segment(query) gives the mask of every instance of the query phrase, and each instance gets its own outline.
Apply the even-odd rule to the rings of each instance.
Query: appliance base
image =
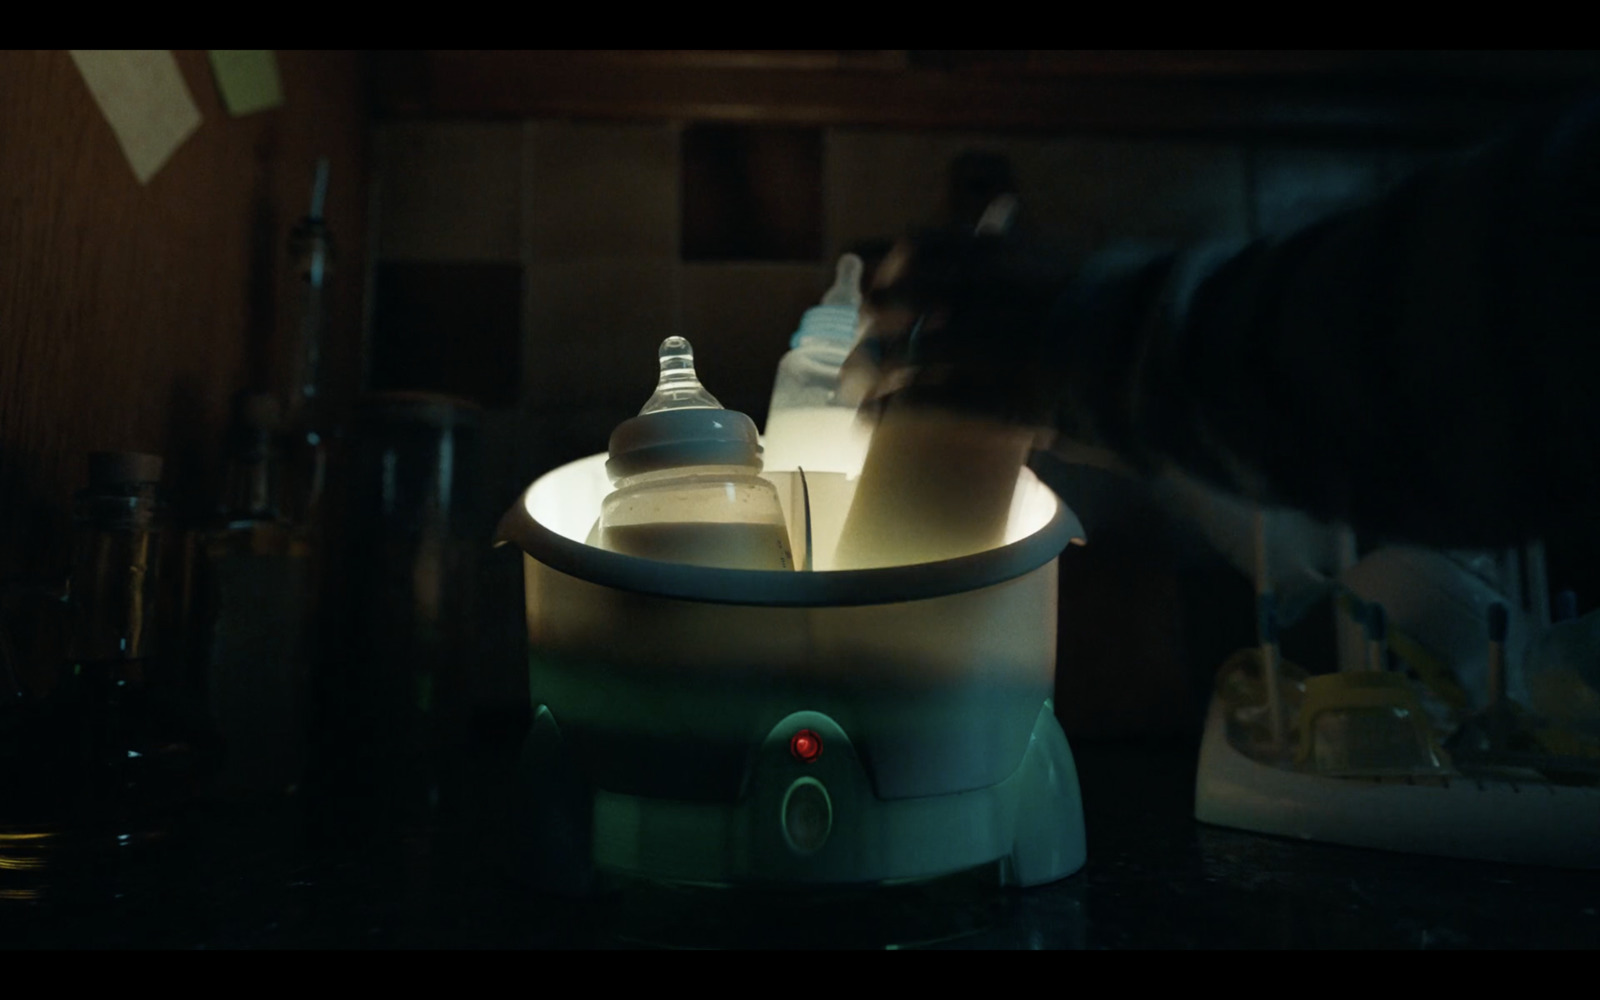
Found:
[[[1074,758],[1049,701],[1043,704],[1021,764],[1009,778],[992,787],[946,795],[887,801],[878,799],[846,735],[828,716],[797,711],[776,725],[753,755],[744,794],[733,803],[697,803],[615,794],[589,787],[549,708],[541,705],[523,753],[515,863],[523,880],[543,891],[578,897],[606,889],[610,876],[685,884],[782,888],[865,885],[932,879],[997,863],[1004,886],[1031,887],[1056,881],[1078,872],[1086,860],[1083,812]],[[803,729],[813,734],[826,750],[814,761],[800,761],[791,751],[791,738]]]

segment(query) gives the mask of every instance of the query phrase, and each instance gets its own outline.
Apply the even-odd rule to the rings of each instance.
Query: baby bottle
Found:
[[[690,343],[682,337],[669,337],[659,348],[660,377],[657,389],[637,416],[620,424],[611,435],[607,471],[616,488],[604,501],[594,538],[600,548],[628,555],[662,561],[735,569],[786,570],[794,568],[788,533],[776,488],[758,475],[762,468],[761,448],[754,423],[744,414],[725,409],[697,380]]]
[[[923,563],[963,557],[998,547],[1004,542],[1017,483],[1038,436],[1031,427],[973,416],[963,397],[983,380],[964,389],[936,378],[914,390],[901,391],[883,407],[869,445],[831,567],[848,570]],[[938,334],[918,333],[910,344],[911,361],[932,371],[951,365],[951,355]],[[978,234],[1004,232],[1016,207],[1015,199],[1005,196],[995,201],[978,224]]]
[[[1017,482],[1032,450],[1035,434],[1030,430],[973,418],[937,407],[902,404],[887,408],[879,420],[847,514],[831,568],[849,570],[916,564],[963,557],[1003,545]]]
[[[838,395],[841,368],[856,341],[863,263],[857,255],[845,254],[837,264],[835,283],[818,305],[807,310],[791,342],[791,349],[779,363],[763,441],[767,469],[841,473],[853,476],[860,471],[872,431],[858,422],[855,407],[843,404]]]

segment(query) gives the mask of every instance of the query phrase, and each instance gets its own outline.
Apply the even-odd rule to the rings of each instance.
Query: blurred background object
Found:
[[[313,654],[313,555],[310,531],[283,513],[283,414],[276,396],[255,393],[242,398],[232,439],[223,501],[211,522],[190,534],[185,563],[185,625],[190,657],[189,677],[221,747],[213,791],[224,799],[267,800],[296,792],[303,778],[307,749],[308,684]]]
[[[335,653],[323,659],[317,683],[317,771],[345,795],[375,795],[378,805],[423,817],[450,792],[452,773],[474,740],[494,739],[493,728],[528,714],[518,609],[520,565],[489,548],[498,511],[487,506],[482,476],[482,409],[470,402],[438,394],[392,393],[371,395],[361,403],[351,432],[350,512],[329,539],[345,553],[350,568],[349,587],[329,601],[329,638]]]

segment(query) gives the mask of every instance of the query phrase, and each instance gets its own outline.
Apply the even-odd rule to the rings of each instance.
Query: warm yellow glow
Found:
[[[529,515],[542,526],[570,540],[584,542],[599,515],[602,502],[613,488],[604,468],[608,455],[601,453],[574,462],[550,472],[535,482],[525,495],[525,506]]]
[[[29,871],[41,869],[46,865],[42,859],[28,858],[16,858],[0,856],[0,870],[21,871]]]
[[[55,834],[47,832],[33,832],[31,833],[0,833],[0,844],[30,841],[50,840]]]
[[[605,470],[606,454],[601,453],[573,462],[541,477],[524,495],[524,505],[529,515],[546,528],[572,541],[585,542],[598,516],[602,502],[613,488]],[[1005,544],[1015,543],[1043,529],[1055,515],[1060,501],[1030,470],[1024,469],[1014,497],[1005,538]],[[846,492],[839,492],[836,502],[848,504],[850,497]],[[774,481],[789,474],[776,472],[768,474]],[[785,481],[779,484],[781,493],[788,487]]]

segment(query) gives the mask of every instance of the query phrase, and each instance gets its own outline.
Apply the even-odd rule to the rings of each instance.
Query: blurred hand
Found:
[[[868,410],[896,397],[1011,422],[1044,426],[1050,423],[1061,392],[1062,374],[1047,362],[1052,348],[1047,322],[1054,304],[1070,282],[1071,268],[1063,256],[1017,236],[937,234],[901,242],[882,263],[861,309],[865,333],[843,368],[840,387],[849,399]]]

